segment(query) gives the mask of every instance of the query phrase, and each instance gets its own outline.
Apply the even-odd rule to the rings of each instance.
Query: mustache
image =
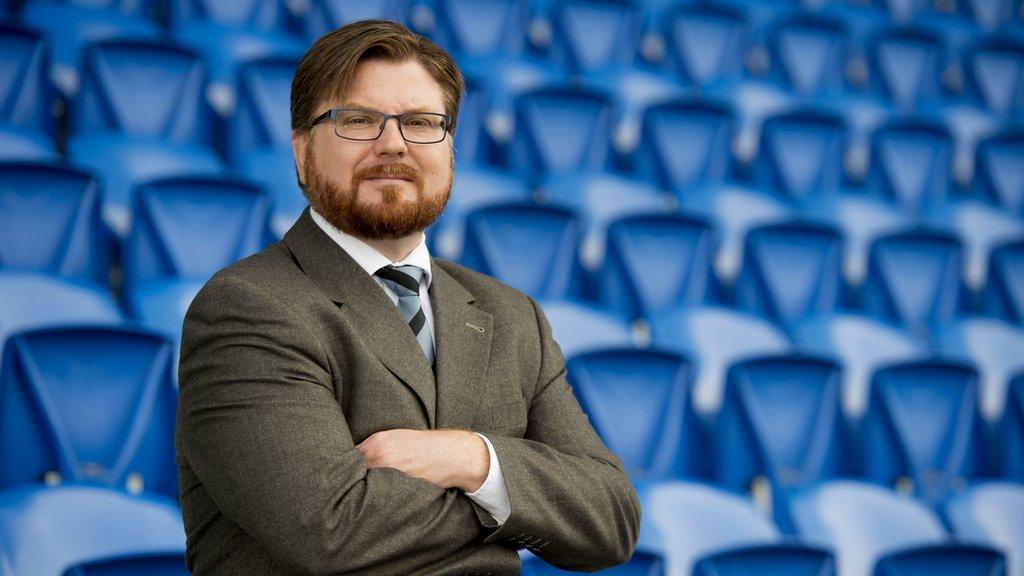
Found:
[[[352,180],[353,188],[366,179],[381,177],[403,177],[409,179],[419,187],[423,187],[423,177],[419,170],[405,164],[399,163],[393,163],[374,166],[360,169],[353,173]]]

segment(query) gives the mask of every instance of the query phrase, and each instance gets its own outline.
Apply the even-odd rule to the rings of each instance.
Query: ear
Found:
[[[305,184],[302,180],[305,173],[306,151],[307,144],[312,135],[310,131],[298,130],[292,130],[291,145],[299,182],[303,187]]]

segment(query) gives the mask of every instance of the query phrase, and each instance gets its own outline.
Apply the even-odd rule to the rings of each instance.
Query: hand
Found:
[[[355,447],[362,453],[368,468],[394,468],[408,475],[426,480],[444,489],[457,488],[467,492],[477,491],[486,479],[489,468],[489,453],[485,442],[477,434],[463,430],[424,430],[394,429],[374,433]]]

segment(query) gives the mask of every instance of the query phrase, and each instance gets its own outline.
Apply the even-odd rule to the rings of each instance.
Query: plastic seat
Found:
[[[230,2],[219,2],[215,0],[170,0],[168,3],[169,17],[173,25],[185,22],[209,22],[220,26],[264,32],[283,32],[288,30],[288,9],[283,0],[241,0]]]
[[[841,93],[844,87],[843,77],[846,57],[846,38],[841,22],[825,16],[800,15],[783,19],[769,30],[768,44],[777,77],[799,95],[808,96]]]
[[[977,145],[974,177],[972,181],[974,195],[1004,209],[1013,214],[1024,215],[1024,130],[1015,130],[1009,129],[984,140]]]
[[[1024,239],[1024,224],[1021,219],[985,203],[972,199],[953,201],[928,214],[929,221],[936,226],[954,232],[965,247],[967,264],[964,273],[964,281],[969,288],[976,291],[982,290],[986,283],[992,251],[1000,245]]]
[[[929,353],[924,346],[891,324],[876,321],[866,316],[844,313],[822,315],[806,319],[796,324],[791,333],[799,351],[834,358],[839,361],[843,369],[843,409],[848,418],[857,419],[864,413],[868,403],[870,378],[877,368],[891,363],[926,358]]]
[[[611,221],[621,217],[646,213],[669,212],[671,198],[647,182],[609,173],[588,173],[584,172],[556,175],[543,181],[540,188],[541,197],[545,202],[555,206],[561,206],[574,211],[581,216],[585,232],[580,256],[583,266],[589,270],[599,270],[603,264],[606,233],[607,228]]]
[[[742,76],[748,31],[742,11],[732,7],[713,4],[681,3],[662,19],[669,67],[688,83],[705,86],[724,80],[737,79]]]
[[[843,161],[845,150],[846,131],[841,118],[828,112],[812,110],[801,110],[768,117],[762,126],[757,169],[759,182],[761,186],[797,203],[804,203],[838,189],[843,180]]]
[[[103,558],[159,555],[184,559],[185,540],[180,511],[173,501],[168,499],[128,494],[96,487],[70,486],[57,488],[41,487],[25,487],[6,491],[0,494],[0,504],[5,512],[0,519],[0,548],[4,553],[4,567],[11,574],[33,574],[59,576],[77,566]],[[150,576],[169,576],[159,572]],[[134,571],[130,574],[146,574]]]
[[[839,306],[843,288],[842,279],[843,244],[839,232],[829,226],[796,221],[756,227],[746,235],[743,268],[736,282],[735,293],[740,306],[751,312],[766,317],[786,327],[806,316],[833,310]]]
[[[708,303],[714,298],[716,289],[712,269],[717,240],[708,221],[699,217],[676,215],[649,214],[625,217],[612,222],[608,228],[604,264],[597,273],[596,282],[600,300],[609,309],[628,319],[645,318],[649,321],[661,313],[682,305]]]
[[[582,272],[577,253],[577,246],[582,236],[582,227],[579,219],[572,211],[556,207],[542,207],[525,204],[507,204],[480,208],[467,214],[462,264],[503,281],[531,296],[542,299],[557,299],[582,295]]]
[[[311,0],[302,20],[303,33],[307,39],[314,40],[324,34],[344,25],[363,19],[385,19],[405,23],[409,22],[410,0],[366,0],[362,2],[355,3],[344,0]]]
[[[567,0],[551,4],[551,21],[553,30],[551,50],[554,58],[578,75],[583,76],[602,69],[631,66],[635,60],[639,43],[640,27],[640,17],[633,4],[626,0]]]
[[[1004,23],[1012,21],[1015,9],[1013,0],[966,0],[959,5],[961,12],[975,21],[978,25],[987,30],[994,30]]]
[[[560,346],[563,356],[568,359],[595,350],[631,347],[634,343],[630,329],[625,321],[605,311],[579,301],[561,300],[548,300],[542,302],[542,308],[552,329],[553,337]]]
[[[455,172],[451,195],[442,215],[428,231],[428,239],[431,243],[431,248],[438,256],[457,261],[461,256],[463,249],[466,215],[476,209],[491,205],[513,203],[527,203],[531,201],[532,195],[529,187],[524,180],[514,174],[495,168],[471,165],[459,167]]]
[[[1024,489],[1019,483],[997,482],[989,482],[973,487],[962,494],[953,497],[944,507],[945,516],[957,537],[965,541],[986,543],[1000,550],[1006,555],[1008,563],[1007,576],[1021,576],[1024,572],[1024,518]]]
[[[1007,37],[997,36],[989,38],[985,38],[968,48],[964,57],[967,92],[988,109],[1005,117],[1020,113],[1024,108],[1024,42]]]
[[[996,467],[1001,476],[1020,484],[1024,484],[1024,372],[1014,377],[1009,386],[1006,405],[1002,422],[999,429],[996,462]]]
[[[621,458],[627,472],[634,482],[692,477],[697,474],[698,445],[695,418],[690,401],[690,391],[696,370],[688,359],[678,354],[660,351],[629,349],[605,349],[574,356],[567,364],[569,378],[576,396],[598,433],[614,453]]]
[[[612,95],[616,115],[613,143],[616,151],[627,158],[637,148],[640,137],[642,118],[645,111],[649,106],[681,98],[686,95],[686,88],[673,76],[658,71],[639,68],[613,68],[587,74],[585,84]]]
[[[473,57],[496,56],[514,57],[522,55],[525,49],[526,34],[527,2],[520,0],[434,0],[435,24],[431,38],[459,57]]]
[[[239,166],[244,158],[261,151],[277,148],[291,148],[290,92],[292,78],[299,61],[288,58],[269,58],[246,63],[239,67],[237,78],[237,104],[228,125],[228,157],[233,165]]]
[[[104,558],[87,562],[71,568],[65,572],[63,576],[125,576],[129,574],[136,576],[186,576],[190,574],[185,565],[184,556],[181,552],[162,553],[152,553],[129,554]]]
[[[913,111],[919,104],[933,102],[939,97],[941,89],[940,79],[943,61],[943,44],[938,36],[922,28],[898,27],[883,30],[869,40],[868,54],[871,70],[871,79],[875,90],[890,100],[899,108]]]
[[[1024,359],[1019,352],[1024,349],[1024,331],[998,320],[986,318],[971,317],[958,320],[937,329],[937,348],[952,358],[973,363],[981,374],[980,397],[981,414],[990,422],[998,421],[1002,416],[1006,400],[1009,382],[1014,375],[1024,369]]]
[[[53,95],[48,82],[47,74],[50,58],[49,47],[38,33],[0,23],[0,49],[5,54],[0,63],[0,130],[20,130],[41,136],[50,133],[53,127],[50,113]],[[4,145],[3,157],[9,155]]]
[[[22,330],[65,325],[71,323],[96,323],[119,324],[123,321],[123,315],[108,289],[90,284],[75,283],[55,278],[51,275],[34,272],[1,272],[0,277],[0,341],[12,333]]]
[[[93,484],[135,493],[152,493],[174,498],[178,495],[173,439],[177,396],[173,378],[173,348],[167,340],[152,333],[110,326],[86,328],[65,327],[36,330],[14,334],[7,341],[0,380],[0,393],[4,397],[0,430],[3,464],[0,483],[3,487],[42,483]]]
[[[885,9],[893,19],[898,22],[906,22],[929,9],[929,3],[925,0],[873,0],[874,3]]]
[[[146,325],[175,339],[179,337],[184,314],[198,290],[216,271],[263,248],[266,244],[269,215],[269,201],[260,189],[248,182],[225,179],[185,177],[151,181],[137,188],[133,229],[124,246],[123,289],[130,314]]]
[[[600,571],[601,575],[616,576],[665,576],[665,563],[660,554],[642,551],[636,551],[630,559],[624,564]],[[532,555],[522,561],[522,576],[560,576],[577,574],[577,572],[564,571],[551,565]]]
[[[930,329],[937,324],[949,321],[962,309],[961,275],[964,265],[963,247],[955,236],[946,232],[923,230],[910,230],[881,237],[872,244],[868,266],[869,270],[864,290],[863,307],[870,314],[899,324],[924,342],[928,342]]]
[[[684,307],[659,315],[651,323],[653,342],[658,346],[692,355],[700,366],[694,393],[694,405],[699,412],[707,414],[716,411],[721,405],[725,376],[728,366],[739,361],[760,355],[789,352],[791,348],[790,342],[783,333],[763,319],[750,315],[719,307],[705,306],[692,308]]]
[[[461,103],[457,120],[455,136],[453,144],[456,161],[462,166],[489,162],[493,163],[498,160],[499,154],[493,140],[487,131],[487,121],[491,97],[487,83],[475,77],[464,75],[466,90]]]
[[[781,85],[768,79],[747,79],[730,82],[723,82],[707,88],[706,94],[710,97],[727,102],[734,110],[737,123],[737,135],[732,145],[732,152],[738,164],[745,169],[749,169],[758,156],[762,128],[765,119],[792,110],[799,105],[799,101]]]
[[[941,502],[984,474],[984,432],[978,408],[978,374],[970,365],[940,360],[929,360],[891,365],[877,370],[872,379],[869,406],[861,426],[864,455],[864,474],[866,478],[887,485],[909,489],[920,500],[933,505]]]
[[[726,104],[706,99],[690,99],[670,102],[651,106],[644,113],[639,146],[634,158],[636,172],[665,189],[680,189],[708,183],[723,183],[730,174],[731,161],[730,150],[735,124],[731,108]]]
[[[295,162],[291,146],[265,149],[250,154],[239,161],[242,175],[261,186],[272,199],[271,231],[280,240],[298,218],[309,203],[298,183]]]
[[[0,162],[33,161],[47,161],[57,159],[53,141],[46,135],[32,130],[25,130],[9,126],[0,125]]]
[[[943,125],[925,120],[898,120],[890,123],[877,130],[872,140],[872,184],[876,192],[911,215],[920,215],[932,207],[944,203],[950,194],[954,147],[952,137]]]

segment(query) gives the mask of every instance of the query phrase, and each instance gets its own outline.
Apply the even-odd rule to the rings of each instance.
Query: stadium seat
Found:
[[[737,162],[744,170],[748,170],[757,157],[761,136],[762,124],[766,118],[793,110],[799,106],[798,99],[782,86],[775,82],[767,79],[749,79],[732,82],[725,82],[711,86],[705,92],[709,97],[726,102],[734,109],[737,123],[737,135],[732,145],[732,152]]]
[[[967,92],[988,109],[1007,118],[1017,115],[1024,109],[1024,39],[1016,40],[1011,37],[996,36],[983,38],[978,42],[967,49],[964,59]]]
[[[551,176],[541,183],[539,191],[540,198],[546,203],[567,208],[580,215],[585,232],[580,251],[581,262],[587,270],[598,271],[603,264],[606,233],[609,223],[620,217],[646,213],[664,213],[670,211],[672,198],[647,182],[609,173],[578,172]]]
[[[170,0],[168,3],[169,15],[172,25],[188,22],[208,22],[218,26],[239,29],[245,29],[262,32],[283,32],[288,30],[289,20],[288,8],[283,0],[237,0],[230,2],[221,2],[213,0]]]
[[[953,494],[966,488],[969,482],[982,477],[985,472],[985,438],[978,407],[978,373],[970,365],[942,360],[927,360],[889,365],[876,371],[872,379],[869,405],[860,429],[865,478],[888,486],[910,491],[920,500],[932,505],[938,504]]]
[[[908,214],[920,215],[931,207],[944,203],[950,194],[953,159],[953,140],[947,129],[940,124],[926,120],[894,120],[876,131],[872,140],[871,169],[873,190]]]
[[[919,27],[897,27],[884,29],[868,40],[868,55],[871,71],[871,82],[875,91],[886,97],[897,107],[904,110],[914,110],[918,105],[934,102],[941,94],[940,79],[943,61],[943,46],[938,35]]]
[[[954,321],[937,329],[937,349],[953,358],[973,363],[981,375],[980,402],[982,415],[990,422],[997,422],[1002,416],[1006,400],[1009,383],[1013,376],[1024,369],[1024,357],[1019,352],[1024,349],[1024,331],[996,319],[972,317]]]
[[[763,189],[774,190],[777,194],[798,204],[804,204],[838,189],[843,180],[843,162],[845,150],[846,129],[841,118],[828,112],[816,110],[799,110],[770,117],[765,120],[762,127],[757,168],[758,182]]]
[[[632,162],[637,173],[667,190],[681,189],[703,184],[722,184],[730,174],[730,149],[735,128],[732,110],[727,104],[707,99],[684,99],[651,106],[644,112],[639,145]]]
[[[650,214],[625,217],[612,222],[608,228],[604,264],[596,274],[597,293],[604,306],[627,319],[645,318],[649,321],[661,313],[682,305],[706,304],[716,298],[716,288],[712,268],[717,241],[708,220],[699,217],[679,215]]]
[[[267,239],[270,203],[261,189],[247,182],[221,178],[178,177],[151,181],[136,188],[134,227],[123,248],[123,291],[129,314],[149,327],[160,331],[175,341],[179,336],[184,315],[191,301],[202,286],[216,271],[263,248]]]
[[[0,134],[9,130],[24,131],[41,137],[53,131],[53,120],[51,116],[52,95],[47,75],[50,57],[49,46],[38,33],[24,29],[0,23],[0,48],[5,56],[0,61]],[[6,157],[9,153],[4,142],[2,156]]]
[[[174,351],[167,339],[148,332],[111,326],[50,328],[17,333],[7,339],[0,378],[0,394],[3,398],[0,437],[2,468],[0,486],[7,488],[24,484],[91,484],[128,491],[133,494],[150,493],[176,498],[177,480],[173,440],[177,396],[173,376]]]
[[[834,358],[839,361],[843,369],[843,408],[847,418],[858,419],[864,412],[868,403],[870,378],[876,369],[889,363],[920,359],[928,356],[928,351],[924,346],[891,324],[876,321],[868,317],[847,313],[822,314],[803,320],[796,325],[791,332],[798,351]]]
[[[651,322],[653,342],[657,346],[691,355],[697,362],[700,368],[693,395],[695,408],[703,415],[717,411],[721,404],[726,370],[730,364],[759,355],[789,352],[791,348],[790,342],[783,333],[766,321],[758,317],[719,307],[705,306],[701,307],[682,307],[660,315]]]
[[[636,59],[640,33],[640,16],[633,3],[627,0],[567,0],[551,3],[551,21],[553,30],[551,51],[555,60],[568,68],[575,74],[582,76],[604,69],[631,66]]]
[[[801,14],[781,19],[768,31],[768,45],[775,76],[797,94],[806,97],[841,93],[844,88],[843,77],[847,53],[845,33],[841,22],[827,16]]]
[[[642,118],[645,111],[650,106],[681,98],[686,95],[686,88],[675,77],[663,72],[640,67],[636,68],[619,69],[613,68],[587,74],[584,80],[585,85],[610,94],[613,100],[616,119],[615,123],[613,143],[616,151],[626,157],[631,156],[636,149],[640,138]]]
[[[607,95],[590,90],[574,88],[542,88],[522,94],[516,100],[515,130],[511,147],[512,165],[534,184],[544,175],[581,170],[599,171],[611,166],[612,109]]]
[[[269,58],[246,63],[239,67],[237,78],[237,104],[228,124],[228,157],[233,165],[239,166],[243,160],[258,152],[281,148],[291,148],[290,92],[292,79],[298,60],[286,58]]]
[[[97,487],[69,486],[65,487],[24,487],[0,493],[0,506],[6,511],[0,518],[0,547],[3,551],[3,565],[6,573],[59,576],[76,567],[105,558],[160,555],[166,558],[176,557],[182,562],[186,546],[180,511],[174,502],[169,499],[127,494]],[[126,573],[153,576],[171,576],[165,572],[150,573],[130,571]]]
[[[933,225],[952,231],[958,236],[966,251],[967,264],[964,274],[964,281],[971,290],[980,291],[986,283],[991,252],[998,246],[1024,238],[1024,222],[1019,218],[987,203],[971,199],[952,201],[928,214],[928,219]]]
[[[563,300],[542,301],[542,308],[551,327],[554,338],[561,348],[563,356],[568,359],[595,350],[630,347],[635,343],[627,322],[603,310],[579,301]]]
[[[893,574],[920,576],[973,576],[1006,575],[1005,560],[1000,552],[985,546],[952,543],[938,516],[917,501],[871,484],[847,481],[833,481],[802,490],[791,499],[789,509],[797,535],[804,541],[835,550],[838,562],[838,572],[846,576],[885,576]]]
[[[961,275],[964,267],[963,247],[955,236],[947,232],[920,229],[899,232],[880,237],[871,246],[862,305],[869,314],[901,325],[923,342],[930,341],[930,330],[935,324],[949,321],[963,308]]]
[[[686,82],[700,86],[707,86],[723,80],[734,80],[742,77],[748,31],[742,11],[732,7],[715,4],[693,3],[680,3],[662,20],[663,34],[666,40],[666,59],[670,68]]]
[[[637,550],[625,564],[602,570],[598,573],[608,576],[662,576],[666,575],[664,559],[659,554]],[[570,576],[579,572],[561,570],[531,555],[523,560],[521,574],[523,576]]]
[[[487,84],[478,78],[463,74],[466,90],[461,103],[456,125],[456,130],[453,144],[457,162],[462,166],[489,162],[494,163],[499,160],[495,145],[486,128],[491,97]]]
[[[9,334],[22,330],[76,323],[95,323],[120,324],[125,318],[107,288],[66,281],[44,274],[33,272],[1,272],[0,277],[0,344]]]
[[[61,165],[45,163],[0,163],[0,249],[0,274],[15,271],[39,272],[69,281],[104,286],[108,283],[110,272],[110,244],[100,219],[99,206],[101,194],[98,183],[89,173]]]
[[[499,169],[476,165],[460,166],[455,172],[451,195],[442,215],[428,231],[428,240],[431,244],[431,250],[440,257],[455,260],[460,259],[463,249],[466,215],[476,209],[495,204],[518,203],[529,203],[532,198],[530,189],[524,180],[513,174]]]
[[[543,299],[558,299],[582,295],[582,269],[579,263],[577,247],[582,235],[582,227],[579,219],[573,212],[563,208],[534,206],[527,204],[504,204],[480,208],[467,214],[464,247],[461,263],[470,268],[492,276],[536,298]]]
[[[513,57],[522,56],[526,47],[527,2],[520,0],[433,0],[435,22],[431,36],[437,42],[459,58],[470,57]]]
[[[1005,23],[1013,20],[1015,7],[1019,10],[1019,3],[1015,4],[1013,0],[966,0],[959,4],[960,11],[975,21],[978,25],[987,30],[995,30]]]
[[[837,230],[828,226],[798,221],[754,227],[746,236],[742,269],[734,287],[736,300],[742,308],[787,327],[809,315],[832,311],[840,305],[843,292],[842,273],[843,249],[842,240]]]
[[[290,146],[271,148],[252,153],[241,159],[240,164],[241,171],[247,178],[261,186],[272,198],[271,230],[278,239],[282,238],[287,231],[298,218],[308,204],[307,200],[298,183],[295,163],[292,150]]]
[[[929,9],[929,3],[925,0],[874,0],[874,2],[887,10],[892,19],[898,22],[906,22]]]
[[[661,351],[630,349],[601,349],[573,357],[567,364],[569,379],[575,394],[598,434],[620,459],[633,482],[689,478],[697,475],[699,452],[695,419],[690,400],[690,393],[695,371],[691,361],[678,354]]]
[[[304,37],[311,41],[343,25],[363,19],[385,19],[405,23],[409,23],[410,7],[410,0],[365,0],[361,2],[355,3],[344,0],[313,0],[308,3],[308,7],[302,19]]]
[[[181,551],[164,553],[143,553],[119,555],[88,561],[73,567],[64,572],[63,576],[185,576],[190,574],[185,565],[184,556]]]
[[[986,543],[1000,550],[1007,556],[1008,566],[1007,576],[1024,576],[1024,488],[1020,483],[1000,482],[995,481],[984,483],[969,489],[964,493],[954,496],[944,507],[945,516],[954,533],[960,539],[964,541]]]
[[[996,464],[1001,477],[1014,481],[1020,484],[1024,484],[1024,373],[1019,373],[1011,382],[1009,386],[1006,406],[998,436]]]
[[[972,182],[974,195],[1004,209],[1013,214],[1024,216],[1024,130],[1016,130],[1008,129],[983,141],[976,147],[974,178]]]

